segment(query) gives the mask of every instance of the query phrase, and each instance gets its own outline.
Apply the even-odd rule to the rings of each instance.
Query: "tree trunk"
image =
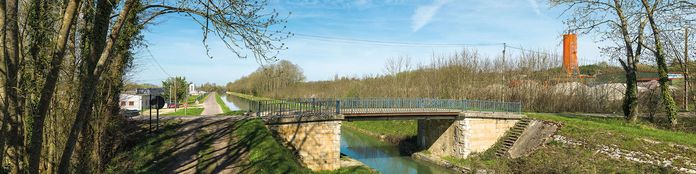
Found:
[[[7,69],[5,61],[6,60],[5,47],[5,35],[6,31],[5,24],[5,17],[6,11],[5,4],[6,4],[5,0],[0,0],[0,72],[2,75],[0,78],[0,93],[3,95],[0,95],[0,99],[2,99],[2,104],[0,107],[3,116],[2,120],[2,124],[0,126],[0,166],[4,166],[5,156],[5,146],[6,138],[9,135],[5,133],[8,130],[9,118],[8,108],[6,100],[6,90],[5,86],[7,77]]]
[[[80,95],[81,100],[80,101],[75,119],[71,128],[61,159],[59,166],[59,173],[67,173],[69,168],[71,158],[78,135],[85,125],[90,119],[97,82],[110,55],[116,38],[118,38],[120,31],[133,5],[135,0],[127,0],[124,7],[119,14],[118,20],[114,25],[111,32],[111,35],[105,45],[97,43],[92,45],[102,48],[98,53],[99,56],[92,57],[92,52],[88,59],[90,60],[87,65],[87,70],[82,80],[82,91]],[[108,28],[109,25],[110,13],[113,9],[112,5],[116,2],[108,2],[105,0],[100,0],[97,9],[102,12],[95,16],[95,28],[102,28],[100,27]],[[106,29],[102,30],[104,31],[98,30],[98,35],[106,35]],[[98,39],[105,40],[105,36]]]
[[[37,108],[34,111],[33,116],[34,118],[30,130],[32,131],[28,150],[29,156],[29,167],[28,169],[29,173],[39,173],[39,164],[41,155],[43,139],[44,122],[55,90],[57,81],[58,81],[59,71],[64,58],[68,39],[77,9],[79,6],[79,0],[71,0],[66,7],[58,37],[55,44],[55,48],[50,65],[50,70],[46,77]]]
[[[642,0],[642,3],[645,8],[647,12],[647,16],[649,20],[651,28],[653,32],[653,36],[655,47],[654,55],[655,54],[658,70],[660,87],[663,103],[666,109],[668,119],[673,128],[677,123],[677,110],[676,103],[673,98],[672,94],[667,83],[669,82],[668,75],[668,69],[665,57],[660,34],[661,34],[660,30],[657,25],[654,19],[653,12],[659,1],[655,1],[652,7],[648,4],[647,0]]]
[[[20,170],[20,149],[18,149],[19,145],[23,142],[22,135],[18,135],[20,127],[18,115],[18,111],[20,108],[18,104],[17,88],[19,53],[19,43],[18,36],[19,38],[18,17],[18,4],[17,0],[6,0],[6,15],[5,17],[6,21],[5,25],[6,39],[5,49],[6,53],[5,57],[6,73],[5,92],[6,96],[5,100],[6,106],[6,117],[9,124],[9,130],[5,136],[6,137],[14,137],[9,141],[10,146],[7,149],[11,164],[11,173],[18,173]]]
[[[636,72],[633,68],[627,72],[626,73],[626,88],[623,105],[623,110],[625,117],[626,120],[630,122],[634,122],[637,120],[636,111],[636,106],[638,101],[637,94],[637,83]]]
[[[637,87],[636,64],[640,51],[641,47],[639,42],[637,50],[638,49],[636,53],[633,52],[632,44],[632,40],[628,31],[629,24],[623,11],[620,0],[614,0],[614,9],[620,21],[620,26],[621,34],[623,37],[624,45],[626,53],[626,61],[619,59],[620,62],[626,74],[626,91],[624,96],[623,109],[624,115],[626,120],[630,122],[635,122],[637,119],[636,113],[637,97]],[[642,29],[640,29],[639,36],[642,35]],[[643,28],[642,23],[639,27]]]

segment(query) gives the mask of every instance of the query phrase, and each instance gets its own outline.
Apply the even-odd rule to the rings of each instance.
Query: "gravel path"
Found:
[[[202,115],[210,116],[211,115],[215,115],[223,113],[222,109],[221,108],[216,101],[216,96],[218,95],[214,92],[213,92],[209,94],[207,98],[204,102],[203,104],[204,110],[201,114]]]

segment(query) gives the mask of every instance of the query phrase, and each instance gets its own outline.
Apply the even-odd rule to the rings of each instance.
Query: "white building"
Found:
[[[143,101],[141,95],[125,94],[120,94],[119,99],[119,105],[121,109],[130,110],[136,110],[140,111],[142,108]]]
[[[196,90],[195,84],[191,83],[190,82],[188,89],[189,96],[190,95],[198,95],[200,94],[199,91]]]

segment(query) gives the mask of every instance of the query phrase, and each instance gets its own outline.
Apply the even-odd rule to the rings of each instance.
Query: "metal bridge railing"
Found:
[[[521,102],[507,102],[476,100],[434,99],[416,98],[318,98],[292,98],[294,99],[270,100],[247,100],[250,111],[254,113],[258,116],[275,116],[298,115],[346,114],[377,113],[416,112],[451,112],[474,111],[507,112],[511,112],[520,113],[522,107]]]

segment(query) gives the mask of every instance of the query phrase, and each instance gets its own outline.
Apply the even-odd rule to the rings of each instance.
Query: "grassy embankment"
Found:
[[[557,134],[583,145],[572,145],[557,141],[553,141],[529,156],[512,160],[495,157],[493,151],[476,154],[467,159],[456,159],[448,156],[444,159],[462,166],[477,169],[493,170],[504,173],[513,172],[538,172],[605,173],[621,172],[636,173],[647,171],[657,172],[674,171],[675,168],[643,163],[639,163],[627,160],[623,157],[619,159],[612,158],[608,154],[598,152],[598,149],[609,147],[627,153],[638,153],[647,154],[647,158],[662,159],[671,159],[674,166],[687,166],[695,161],[687,162],[683,159],[696,159],[696,134],[659,129],[644,123],[632,124],[627,123],[620,118],[604,118],[581,116],[562,116],[563,114],[547,114],[529,113],[528,116],[537,119],[556,122],[564,124]],[[370,121],[368,122],[347,122],[343,124],[349,127],[357,128],[389,136],[415,136],[417,128],[415,121]],[[682,156],[675,159],[675,155]]]
[[[222,98],[221,99],[221,95],[215,95],[217,104],[221,107],[223,113],[227,113],[232,111],[224,102]]]
[[[196,107],[190,107],[188,108],[178,108],[176,112],[167,113],[165,114],[161,114],[161,116],[196,116],[201,115],[202,111],[203,113],[204,108]]]
[[[222,109],[223,113],[217,115],[241,115],[245,114],[246,111],[240,110],[232,110],[227,106],[223,100],[221,95],[216,95],[216,101],[218,104]]]
[[[190,107],[192,104],[196,104],[196,102],[197,100],[199,104],[204,102],[208,95],[208,93],[204,93],[206,94],[198,95],[192,95],[187,98],[187,102],[189,105]]]
[[[239,167],[232,170],[241,171],[245,173],[313,173],[308,169],[301,166],[294,158],[291,152],[276,141],[260,120],[251,119],[227,123],[233,131],[228,133],[234,135],[229,140],[230,146],[234,146],[235,153],[217,153],[225,156],[215,156],[215,151],[213,145],[214,139],[220,137],[212,135],[217,131],[206,132],[202,131],[193,133],[200,143],[196,158],[197,162],[195,168],[197,173],[208,173],[214,171],[221,164]],[[176,153],[185,153],[177,151],[180,141],[189,136],[183,134],[177,129],[184,125],[179,121],[165,122],[164,130],[153,136],[145,136],[142,129],[140,132],[141,136],[129,136],[135,138],[132,142],[133,146],[124,148],[108,165],[105,173],[159,173],[172,163],[177,164]],[[370,169],[363,167],[350,167],[332,171],[323,171],[317,173],[372,173]],[[235,159],[229,164],[225,162],[219,163],[214,162],[221,159]]]

